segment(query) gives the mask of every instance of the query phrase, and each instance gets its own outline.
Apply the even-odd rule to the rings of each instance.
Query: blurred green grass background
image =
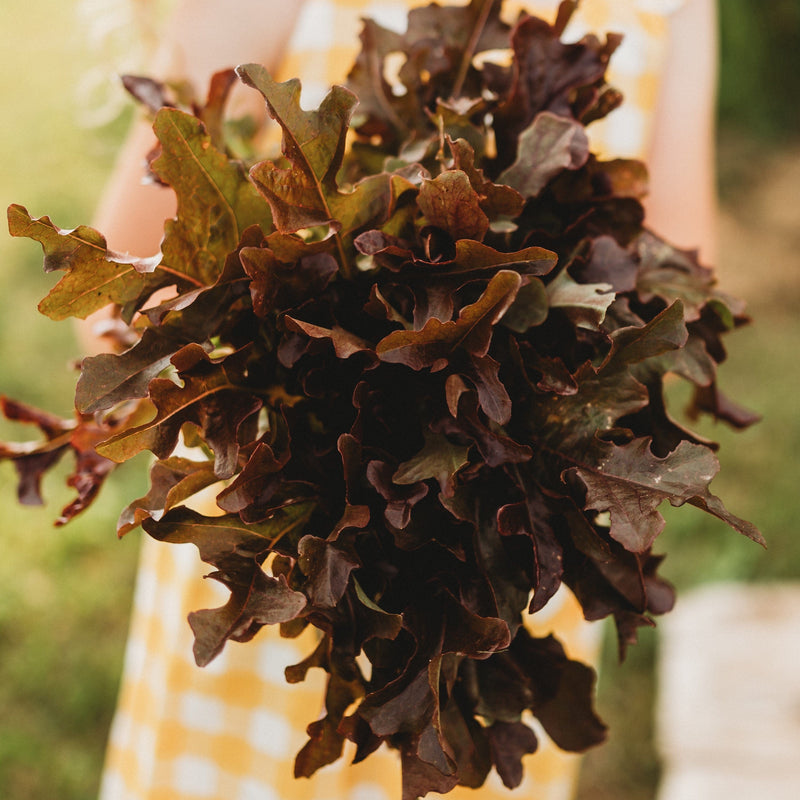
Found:
[[[762,581],[800,578],[800,538],[794,534],[800,503],[797,345],[800,340],[800,280],[798,188],[800,184],[800,111],[794,82],[800,71],[800,5],[794,0],[720,0],[721,53],[719,169],[722,209],[720,275],[724,287],[745,298],[756,323],[729,336],[730,357],[720,372],[724,391],[764,417],[763,423],[739,434],[704,420],[698,431],[720,442],[722,470],[713,487],[734,512],[760,525],[770,545],[765,552],[694,509],[663,509],[669,525],[659,544],[670,554],[662,570],[682,591],[703,582],[725,580]],[[13,468],[0,463],[0,764],[0,797],[15,800],[87,800],[95,795],[120,672],[138,545],[137,532],[118,542],[113,531],[119,509],[144,490],[143,476],[131,468],[118,471],[94,508],[62,530],[51,525],[69,495],[56,478],[46,481],[47,509],[17,507]],[[89,222],[127,121],[123,117],[107,127],[87,129],[77,123],[75,85],[94,63],[75,15],[75,0],[5,0],[0,31],[0,99],[2,103],[0,192],[3,209],[14,201],[66,228]],[[1,235],[0,243],[0,393],[69,415],[78,348],[68,324],[54,324],[34,311],[54,280],[42,273],[39,246]],[[652,735],[658,632],[646,630],[624,664],[618,666],[611,634],[602,668],[599,707],[611,727],[611,742],[586,758],[580,800],[644,800],[653,796],[660,769]],[[0,436],[19,435],[19,428],[3,424]]]
[[[0,798],[11,800],[82,800],[96,796],[103,751],[117,691],[133,583],[138,542],[134,536],[120,542],[115,537],[115,518],[129,495],[134,475],[120,473],[96,509],[63,530],[51,524],[69,497],[61,479],[46,482],[47,509],[17,506],[14,469],[6,462],[0,466],[0,767]],[[92,62],[75,15],[75,2],[32,2],[4,0],[0,37],[2,122],[0,126],[0,206],[21,203],[37,216],[48,214],[65,229],[89,221],[126,124],[123,119],[110,127],[88,131],[77,123],[75,86]],[[5,231],[0,239],[0,392],[64,415],[70,414],[78,350],[70,324],[56,324],[36,313],[36,306],[54,281],[43,273],[38,245],[11,239]],[[4,425],[0,436],[32,432]]]

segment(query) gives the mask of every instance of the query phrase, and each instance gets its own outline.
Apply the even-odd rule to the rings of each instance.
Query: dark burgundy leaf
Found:
[[[537,17],[526,17],[513,30],[512,41],[515,58],[512,84],[497,113],[498,152],[503,153],[515,153],[517,139],[540,112],[547,111],[560,116],[578,118],[590,107],[597,104],[596,92],[603,90],[605,70],[611,55],[622,37],[611,35],[603,45],[592,35],[576,43],[566,44],[559,41],[558,31]],[[578,98],[583,101],[583,107],[574,107]]]
[[[551,636],[540,639],[532,638],[523,628],[514,640],[511,652],[527,674],[533,693],[532,711],[554,742],[564,750],[582,751],[604,740],[606,736],[606,728],[593,711],[592,705],[595,677],[594,671],[585,665],[567,658],[561,645]]]
[[[468,393],[459,403],[458,416],[455,422],[448,420],[442,421],[436,428],[445,433],[460,433],[472,439],[486,464],[491,467],[497,467],[503,464],[513,464],[528,461],[532,455],[530,447],[518,443],[493,426],[489,427],[479,418],[477,398],[474,393]]]
[[[579,388],[575,379],[561,359],[541,356],[531,349],[526,349],[525,360],[529,368],[533,369],[541,376],[536,383],[536,387],[539,391],[553,393],[565,396],[576,394]]]
[[[153,115],[163,107],[174,107],[174,102],[170,99],[168,89],[164,84],[147,77],[126,74],[121,76],[121,82],[126,91],[140,103],[146,107]]]
[[[617,293],[632,291],[636,286],[639,264],[638,258],[627,250],[619,245],[613,237],[605,235],[596,238],[592,243],[591,253],[585,264],[578,269],[573,268],[573,272],[582,282],[591,283],[609,283]]]
[[[402,780],[402,800],[417,800],[432,791],[447,793],[458,784],[458,776],[454,774],[445,775],[436,767],[421,759],[415,752],[403,750],[401,754]]]
[[[489,419],[501,426],[509,422],[512,411],[512,401],[499,376],[500,363],[490,356],[470,358],[469,367],[464,371],[475,386],[480,406]]]
[[[284,578],[276,579],[267,576],[259,569],[255,569],[250,584],[231,584],[223,573],[214,573],[210,576],[228,585],[232,593],[228,602],[223,607],[190,612],[189,623],[195,636],[193,652],[198,666],[205,666],[219,654],[228,639],[247,641],[262,625],[280,623],[297,617],[306,607],[306,599],[304,595],[289,588]]]
[[[367,466],[366,477],[376,490],[386,501],[385,518],[390,525],[398,529],[404,529],[409,525],[412,508],[428,494],[429,486],[422,480],[407,484],[397,484],[392,479],[395,469],[384,462],[372,461]]]
[[[445,739],[456,765],[459,785],[476,789],[482,786],[492,766],[489,744],[486,730],[468,710],[462,710],[455,698],[451,696],[445,707],[440,710],[439,723],[443,738]]]
[[[510,789],[514,789],[521,783],[523,775],[522,755],[534,753],[538,746],[538,741],[534,732],[527,726],[520,722],[508,722],[496,721],[487,730],[490,745],[493,763],[505,786]]]
[[[535,574],[532,581],[533,596],[529,610],[531,614],[542,609],[560,586],[563,568],[562,563],[562,547],[555,535],[550,522],[551,513],[541,497],[529,487],[520,487],[527,489],[525,501],[501,507],[498,512],[498,529],[502,536],[520,535],[529,537],[533,545],[535,562]]]
[[[359,352],[371,352],[372,348],[370,344],[357,336],[337,326],[332,329],[326,328],[286,316],[284,320],[288,330],[300,333],[313,339],[326,340],[330,341],[338,358],[345,359]]]
[[[476,357],[485,356],[489,348],[493,327],[502,317],[513,301],[522,283],[519,274],[509,270],[501,270],[493,277],[477,302],[463,308],[456,320],[441,323],[437,318],[430,318],[421,331],[397,331],[384,338],[377,344],[377,352],[382,361],[405,364],[413,369],[436,368],[444,364],[456,349],[462,349]]]
[[[386,736],[400,732],[413,733],[424,728],[425,723],[431,718],[436,698],[429,682],[428,669],[422,669],[413,675],[403,675],[378,692],[367,695],[359,706],[359,715],[367,721],[374,733],[380,736]]]
[[[457,599],[445,593],[445,632],[442,648],[442,653],[455,653],[479,659],[487,658],[493,653],[508,647],[510,638],[508,625],[500,619],[480,616],[472,613]]]
[[[329,253],[323,252],[315,253],[312,246],[308,247],[309,253],[290,263],[283,263],[271,248],[262,246],[246,247],[241,250],[240,257],[244,269],[251,280],[250,288],[254,312],[261,317],[274,310],[297,304],[322,292],[338,269],[336,261]]]
[[[360,35],[361,49],[348,75],[348,84],[359,98],[358,114],[366,119],[360,126],[364,135],[383,135],[388,138],[405,133],[408,129],[408,122],[404,120],[395,107],[395,97],[383,71],[384,61],[390,53],[402,51],[402,38],[400,34],[382,27],[372,19],[363,19],[363,25]]]
[[[234,69],[228,68],[214,73],[210,80],[204,107],[199,111],[199,115],[203,122],[214,146],[220,149],[224,149],[226,145],[225,118],[225,107],[231,92],[237,81],[237,77]]]
[[[316,607],[331,608],[337,604],[346,590],[352,570],[360,566],[358,559],[351,553],[336,544],[331,543],[312,535],[306,535],[298,542],[298,565],[308,579],[304,589],[310,600]]]
[[[345,738],[337,729],[337,723],[327,716],[322,719],[313,721],[308,725],[306,731],[310,739],[298,753],[295,759],[294,778],[310,777],[320,768],[335,761],[341,756]]]
[[[363,692],[361,684],[358,680],[351,681],[344,678],[333,668],[329,676],[325,696],[326,714],[323,718],[310,723],[307,729],[309,741],[298,754],[295,760],[294,777],[310,777],[318,769],[338,759],[341,754],[345,738],[339,727],[346,710]]]
[[[736,429],[744,429],[760,420],[760,415],[746,409],[733,402],[719,390],[715,381],[707,385],[697,387],[690,410],[693,416],[699,416],[700,412],[710,413],[715,417],[728,423]]]
[[[59,462],[68,449],[67,445],[39,452],[15,453],[12,448],[5,446],[0,446],[0,458],[8,458],[12,460],[18,477],[17,494],[18,501],[24,505],[43,505],[44,501],[41,492],[41,482],[46,473]]]
[[[486,720],[512,722],[518,721],[525,710],[531,706],[533,696],[526,677],[514,659],[506,652],[501,652],[492,655],[489,659],[475,666],[475,677],[479,693],[475,712]]]
[[[88,507],[97,495],[107,477],[116,465],[111,461],[97,454],[95,447],[100,440],[104,438],[106,432],[98,426],[88,423],[79,426],[73,431],[70,440],[70,446],[75,455],[76,463],[75,470],[68,476],[66,484],[76,490],[77,497],[62,509],[60,516],[56,519],[56,525],[63,525]]]
[[[475,545],[478,569],[481,571],[490,591],[496,616],[506,623],[513,639],[521,623],[521,612],[528,606],[529,583],[520,564],[512,559],[505,547],[494,519],[491,523],[487,520],[475,537]]]
[[[92,418],[77,414],[75,420],[64,420],[26,404],[0,397],[0,410],[8,420],[35,425],[45,436],[45,440],[18,444],[0,443],[0,460],[7,459],[14,464],[18,477],[17,495],[20,503],[28,505],[42,505],[41,482],[46,473],[56,465],[66,453],[71,452],[75,458],[75,467],[66,480],[67,485],[76,490],[77,496],[64,508],[56,521],[56,525],[63,525],[90,505],[115,465],[95,452],[95,446],[109,434],[109,428],[95,422]]]
[[[298,683],[305,680],[309,669],[314,668],[318,668],[328,671],[330,662],[328,655],[330,643],[327,636],[323,636],[312,653],[300,662],[285,668],[285,676],[288,683]]]

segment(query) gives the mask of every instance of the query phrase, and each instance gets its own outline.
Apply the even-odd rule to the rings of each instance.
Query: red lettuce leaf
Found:
[[[404,798],[482,785],[493,767],[508,787],[520,785],[525,755],[537,749],[530,714],[560,747],[580,751],[605,739],[605,728],[593,710],[594,673],[566,656],[556,638],[534,639],[525,621],[545,608],[562,584],[574,593],[587,619],[614,618],[621,653],[675,601],[653,549],[663,524],[659,504],[694,505],[759,543],[762,536],[710,492],[717,447],[672,419],[667,380],[688,380],[696,392],[691,413],[710,413],[740,428],[754,419],[722,394],[717,375],[730,330],[747,322],[743,306],[717,289],[712,271],[645,228],[646,169],[633,160],[602,161],[589,151],[585,127],[621,100],[603,76],[619,37],[559,40],[575,3],[562,2],[554,25],[523,15],[512,29],[500,16],[503,3],[473,0],[458,6],[429,5],[413,11],[403,35],[367,22],[349,88],[334,87],[318,109],[301,109],[299,81],[276,83],[262,67],[245,65],[238,76],[262,95],[282,134],[282,157],[262,151],[263,140],[224,114],[232,74],[215,75],[205,104],[175,96],[169,87],[139,79],[129,85],[155,112],[159,147],[150,174],[177,194],[177,217],[167,222],[161,255],[145,261],[110,253],[100,232],[84,227],[65,232],[15,206],[8,211],[11,232],[40,242],[47,268],[66,272],[41,306],[51,317],[82,316],[110,305],[118,351],[84,360],[71,421],[5,400],[5,415],[36,426],[38,441],[0,446],[0,457],[16,464],[22,500],[39,502],[41,480],[64,454],[74,454],[76,499],[63,512],[62,522],[90,504],[113,465],[149,448],[155,456],[147,491],[122,511],[119,534],[138,527],[162,542],[193,543],[231,597],[222,607],[192,612],[196,661],[205,665],[231,640],[247,641],[268,623],[291,637],[312,626],[320,634],[311,654],[286,671],[289,682],[303,681],[311,667],[325,671],[324,714],[310,723],[294,772],[304,777],[339,758],[348,739],[359,762],[384,744],[400,753]],[[216,496],[216,516],[184,507],[201,490]]]

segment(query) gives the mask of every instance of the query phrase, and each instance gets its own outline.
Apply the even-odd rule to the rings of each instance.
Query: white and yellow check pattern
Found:
[[[192,655],[192,636],[185,617],[190,610],[222,605],[228,593],[212,581],[202,581],[205,570],[192,545],[165,545],[146,538],[143,548],[118,710],[112,729],[100,800],[396,800],[400,792],[400,770],[397,755],[383,748],[355,767],[345,759],[321,770],[311,779],[293,779],[293,757],[306,741],[305,726],[320,713],[324,675],[313,669],[304,684],[287,685],[282,669],[303,659],[313,649],[311,639],[281,640],[276,629],[267,626],[248,644],[229,643],[221,655],[204,670],[195,666]],[[587,31],[626,33],[626,39],[613,60],[612,82],[626,94],[626,106],[613,113],[603,129],[592,125],[595,148],[612,155],[640,156],[646,153],[666,44],[667,16],[681,0],[584,0],[566,35],[575,39]],[[306,0],[280,78],[300,76],[304,87],[304,105],[317,104],[331,83],[342,81],[356,52],[361,18],[369,15],[388,27],[403,30],[408,8],[428,2],[388,0]],[[524,781],[514,792],[504,788],[494,772],[479,793],[482,800],[567,800],[572,795],[580,759],[557,749],[542,738],[539,752],[527,758]],[[556,632],[571,657],[586,661],[596,660],[600,631],[584,622],[575,600],[562,590],[536,618],[536,633]],[[524,3],[526,10],[553,17],[556,1]],[[472,790],[458,788],[446,796],[452,800],[476,797]],[[513,13],[521,4],[513,3],[508,10]]]

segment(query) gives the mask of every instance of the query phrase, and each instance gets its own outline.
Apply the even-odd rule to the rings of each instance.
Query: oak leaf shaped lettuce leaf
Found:
[[[657,457],[651,452],[649,439],[641,438],[624,445],[598,445],[596,464],[575,467],[575,471],[587,488],[586,508],[610,513],[610,535],[631,552],[638,553],[647,551],[664,528],[665,521],[656,508],[666,499],[676,507],[688,502],[720,518],[736,530],[763,545],[763,538],[754,526],[729,513],[718,498],[710,493],[709,484],[720,468],[714,453],[706,447],[685,441],[665,457]]]
[[[189,369],[178,369],[184,384],[180,386],[168,378],[157,378],[150,382],[149,396],[157,412],[152,419],[135,427],[123,430],[99,444],[97,449],[100,454],[115,461],[125,461],[144,449],[151,450],[158,458],[166,458],[175,450],[182,427],[189,422],[198,427],[202,437],[215,452],[215,472],[219,478],[231,477],[236,471],[239,449],[237,434],[238,426],[261,407],[261,400],[248,392],[233,385],[224,360],[213,362],[199,345],[193,344],[187,346],[172,358],[173,365],[179,359],[189,359]]]
[[[463,308],[456,319],[443,322],[432,316],[421,330],[393,332],[379,342],[375,351],[384,362],[404,364],[416,370],[427,368],[441,369],[457,349],[479,358],[488,354],[494,325],[501,319],[513,302],[522,283],[519,273],[511,270],[500,270],[494,275],[477,301]]]
[[[353,233],[371,221],[385,218],[394,190],[401,191],[388,173],[368,175],[354,185],[349,192],[342,191],[337,184],[337,174],[342,164],[350,121],[357,99],[353,92],[341,86],[333,86],[318,110],[306,111],[300,107],[301,84],[296,78],[279,84],[262,66],[248,64],[238,68],[238,73],[246,84],[258,90],[265,99],[269,113],[282,128],[282,149],[289,165],[284,167],[269,160],[256,164],[249,173],[271,206],[275,228],[281,233],[291,233],[328,224],[334,238],[341,269],[346,276],[352,273],[348,243]]]
[[[104,236],[89,226],[82,226],[69,230],[59,228],[47,217],[31,218],[24,206],[12,205],[8,210],[9,230],[12,236],[27,237],[39,242],[44,252],[44,271],[64,270],[66,273],[39,304],[39,310],[51,319],[62,320],[72,317],[82,319],[112,303],[122,305],[132,301],[168,282],[163,274],[154,272],[161,257],[137,258],[109,250]]]
[[[307,602],[305,595],[290,588],[284,577],[272,577],[265,574],[260,564],[276,540],[292,535],[299,536],[314,508],[314,502],[305,500],[277,509],[270,519],[258,524],[245,525],[236,515],[209,517],[185,508],[175,508],[158,520],[150,518],[142,522],[146,532],[160,541],[175,543],[193,543],[198,549],[201,559],[218,569],[211,576],[225,585],[232,592],[228,602],[222,607],[191,612],[189,622],[195,635],[194,654],[198,665],[208,664],[221,651],[227,640],[245,641],[253,636],[262,625],[289,621],[297,617],[305,609]]]

